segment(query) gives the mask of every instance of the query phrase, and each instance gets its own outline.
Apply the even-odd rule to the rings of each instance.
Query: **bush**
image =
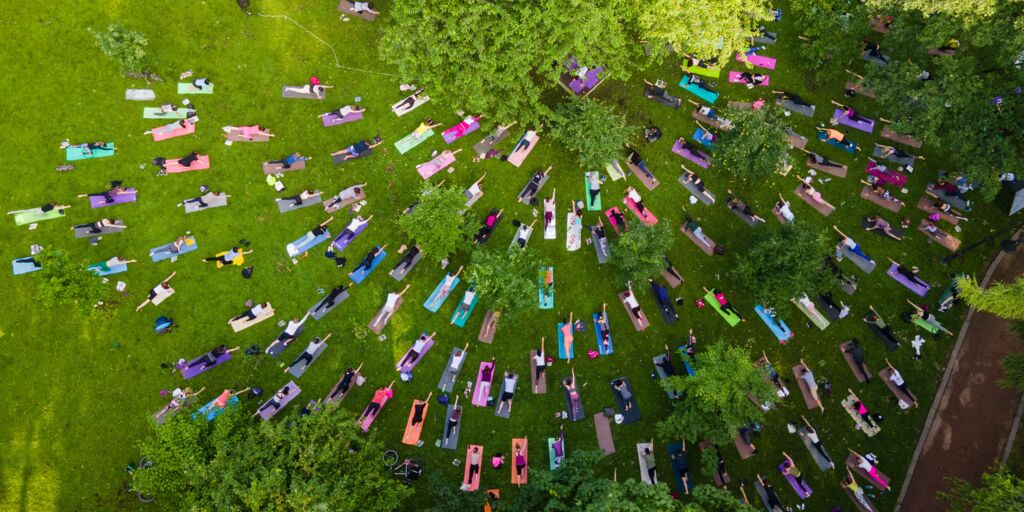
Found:
[[[592,100],[576,99],[557,108],[553,120],[552,136],[577,153],[580,166],[587,169],[601,169],[606,163],[621,157],[622,149],[629,139],[634,130],[621,115],[617,115],[611,107]]]
[[[90,29],[100,50],[109,57],[117,61],[123,73],[129,73],[145,71],[148,66],[148,58],[146,50],[149,41],[144,34],[126,29],[117,23],[109,25],[105,32],[97,32]]]

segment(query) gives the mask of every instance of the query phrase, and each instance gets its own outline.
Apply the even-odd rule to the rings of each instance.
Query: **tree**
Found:
[[[106,32],[97,32],[91,29],[90,30],[101,52],[117,61],[123,73],[140,72],[146,70],[149,60],[146,50],[149,41],[144,34],[127,29],[116,23],[108,26]]]
[[[757,509],[747,504],[743,503],[733,495],[730,491],[705,484],[701,484],[694,487],[690,495],[694,500],[683,508],[683,512],[756,512]]]
[[[771,12],[771,2],[766,0],[718,0],[711,6],[702,0],[652,0],[640,3],[638,21],[640,32],[654,53],[664,54],[666,44],[678,51],[684,51],[705,58],[717,57],[722,60],[731,60],[734,53],[746,51],[749,46],[747,39],[753,35],[760,24],[773,19]]]
[[[1020,278],[1011,283],[995,283],[987,288],[982,288],[973,277],[965,276],[956,280],[956,286],[960,293],[961,298],[969,305],[979,310],[984,311],[1009,320],[1024,320],[1024,278]]]
[[[725,169],[741,180],[751,183],[758,183],[769,179],[781,170],[790,148],[786,137],[784,121],[779,109],[770,107],[757,110],[747,110],[729,109],[725,116],[733,121],[734,129],[720,132],[713,165],[717,168]]]
[[[868,0],[866,4],[876,9],[893,11],[900,10],[916,10],[927,16],[939,14],[975,20],[990,17],[996,13],[1002,1],[998,0]]]
[[[648,278],[658,275],[666,266],[664,255],[673,242],[673,229],[663,222],[650,226],[637,221],[611,245],[611,261],[618,270],[623,284],[627,281],[642,282]]]
[[[672,376],[662,383],[666,389],[686,394],[685,403],[675,402],[670,416],[658,424],[658,433],[661,438],[701,440],[709,438],[716,443],[725,444],[731,443],[741,427],[763,419],[763,410],[754,403],[774,403],[778,398],[768,381],[767,370],[752,365],[750,356],[744,348],[719,341],[712,344],[701,354],[700,365],[694,376]]]
[[[959,479],[949,479],[953,489],[949,492],[939,493],[940,497],[947,501],[950,505],[949,512],[1001,512],[1013,510],[1024,510],[1024,481],[1004,466],[1000,466],[994,473],[987,473],[982,475],[981,487],[972,487],[969,483]]]
[[[552,136],[577,153],[579,164],[586,169],[600,169],[608,162],[621,157],[622,148],[628,142],[635,128],[627,124],[624,117],[615,113],[611,107],[593,100],[583,99],[575,99],[558,107],[553,117]]]
[[[502,312],[502,316],[508,319],[513,319],[521,313],[536,306],[538,269],[543,263],[531,249],[508,251],[482,248],[473,252],[466,270],[466,280],[476,289],[479,299],[488,304],[491,309]]]
[[[103,310],[98,305],[108,303],[112,295],[108,286],[90,270],[86,264],[73,261],[68,253],[58,249],[48,249],[35,256],[36,261],[43,267],[36,275],[38,279],[37,296],[40,302],[48,306],[71,306],[84,313],[93,313]]]
[[[354,422],[352,414],[338,407],[330,406],[305,416],[294,413],[271,422],[254,422],[242,416],[241,407],[231,407],[211,423],[202,418],[194,420],[189,410],[173,416],[163,425],[154,424],[155,432],[140,443],[140,449],[153,463],[152,467],[135,470],[132,474],[134,488],[146,494],[153,494],[183,510],[328,510],[349,511],[398,509],[402,501],[412,495],[412,490],[394,483],[379,458],[384,448],[374,435],[360,436],[355,429],[338,427]]]
[[[439,0],[432,2],[398,2],[390,6],[389,16],[392,21],[384,27],[380,48],[382,58],[395,66],[402,77],[425,87],[437,100],[447,102],[448,106],[473,112],[485,112],[501,123],[515,120],[525,125],[532,125],[547,117],[550,111],[541,100],[542,91],[556,86],[562,63],[571,55],[584,65],[592,67],[603,66],[609,78],[627,79],[640,51],[624,19],[629,15],[626,0],[539,0],[530,2],[479,0]]]
[[[854,4],[841,0],[795,0],[789,3],[790,10],[787,14],[797,19],[793,26],[798,27],[806,40],[801,40],[796,47],[801,59],[801,68],[805,77],[814,85],[821,85],[837,80],[849,65],[860,57],[859,41],[863,39],[868,29],[863,20],[866,16],[859,4]]]
[[[464,214],[466,200],[462,192],[453,188],[437,187],[430,183],[424,183],[420,193],[419,201],[413,210],[401,216],[398,221],[399,227],[419,245],[424,254],[439,262],[468,246],[478,226],[471,217]]]
[[[822,261],[831,253],[831,245],[826,233],[815,228],[798,225],[786,225],[779,231],[760,230],[755,232],[751,248],[747,255],[737,263],[733,271],[736,279],[755,291],[756,299],[771,305],[779,305],[804,293],[810,294],[828,288],[832,278],[828,270],[822,266]]]
[[[1015,354],[1006,357],[1000,362],[1006,374],[1004,379],[999,383],[1004,387],[1024,392],[1024,355],[1019,354]]]

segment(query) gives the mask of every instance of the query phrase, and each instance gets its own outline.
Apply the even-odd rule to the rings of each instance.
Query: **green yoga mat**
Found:
[[[936,334],[941,331],[939,328],[916,316],[913,319],[913,323],[924,330],[932,334]]]
[[[803,304],[796,300],[792,300],[793,304],[821,330],[825,330],[831,323],[820,312],[816,310],[812,312],[806,308]]]
[[[592,203],[590,196],[589,176],[592,172],[585,172],[584,177],[585,193],[586,207],[588,211],[601,211],[602,209],[601,197],[599,193]]]
[[[404,154],[414,148],[434,134],[434,130],[430,129],[423,133],[418,139],[414,137],[415,132],[411,133],[402,139],[396,142],[395,146],[398,150],[400,154]]]
[[[159,107],[145,107],[143,113],[143,118],[148,119],[185,119],[187,116],[187,109],[183,108],[180,108],[176,111],[165,113],[163,113]]]
[[[190,83],[178,83],[178,87],[177,90],[178,94],[213,94],[213,83],[200,89],[195,87]]]
[[[28,211],[16,214],[14,217],[16,225],[19,226],[63,217],[65,213],[63,209],[55,209],[48,212],[34,211]]]
[[[741,322],[741,318],[733,313],[728,313],[722,310],[720,305],[714,295],[709,292],[704,296],[705,302],[721,315],[724,320],[733,328]]]
[[[687,66],[686,64],[682,64],[681,66],[684,72],[695,74],[716,79],[720,78],[721,72],[721,68],[692,66]]]

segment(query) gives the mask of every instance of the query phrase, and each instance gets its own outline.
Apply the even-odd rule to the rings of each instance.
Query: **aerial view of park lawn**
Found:
[[[0,510],[347,510],[840,511],[1024,510],[1021,444],[1015,441],[1024,387],[1024,265],[1019,257],[1024,196],[1024,4],[1011,0],[779,0],[603,0],[377,2],[265,0],[10,3],[0,9],[8,26],[1,122],[6,220],[0,238],[12,271],[0,277],[7,305],[0,315],[0,383],[7,393],[0,414]]]

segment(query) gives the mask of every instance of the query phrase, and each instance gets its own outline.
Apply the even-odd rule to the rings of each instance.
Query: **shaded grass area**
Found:
[[[286,19],[243,16],[230,2],[183,4],[162,1],[109,3],[101,11],[84,2],[4,7],[6,20],[19,20],[18,30],[9,30],[15,52],[4,52],[4,116],[0,124],[10,149],[1,153],[7,211],[102,190],[114,178],[140,189],[139,203],[92,211],[79,199],[65,220],[47,222],[31,232],[5,221],[0,228],[4,261],[27,255],[31,243],[68,250],[78,259],[96,263],[116,254],[141,261],[113,279],[127,282],[129,294],[113,319],[87,322],[72,312],[35,305],[33,276],[0,276],[8,307],[0,317],[1,367],[8,405],[0,411],[2,509],[59,510],[118,507],[124,464],[140,456],[132,446],[148,432],[149,415],[165,404],[158,391],[181,385],[180,377],[160,368],[160,363],[195,357],[217,344],[266,346],[281,329],[269,321],[235,335],[226,324],[247,299],[273,302],[280,320],[300,316],[326,289],[348,280],[319,250],[292,266],[283,247],[326,218],[316,207],[281,215],[259,164],[297,150],[314,157],[305,170],[285,175],[288,190],[316,188],[332,194],[354,183],[368,182],[370,226],[344,254],[354,263],[375,243],[395,248],[405,241],[394,221],[400,210],[413,202],[421,180],[412,168],[444,145],[439,134],[403,157],[392,146],[428,114],[447,128],[459,118],[435,101],[404,117],[394,118],[387,107],[402,97],[391,70],[377,60],[377,25],[339,21],[333,2],[260,2],[259,12],[287,15],[332,45],[345,68],[336,67],[332,50]],[[377,387],[398,378],[393,366],[420,331],[438,331],[438,343],[373,426],[390,445],[399,445],[411,401],[433,391],[451,347],[472,344],[456,390],[462,389],[481,361],[496,355],[499,372],[510,368],[527,377],[528,351],[545,335],[553,355],[556,323],[571,311],[584,318],[608,301],[616,352],[612,357],[574,362],[588,414],[614,404],[607,382],[620,375],[631,377],[643,421],[613,429],[618,453],[604,460],[604,472],[637,477],[634,443],[650,438],[671,405],[649,377],[652,356],[666,343],[677,345],[692,327],[703,345],[717,339],[767,353],[784,376],[801,357],[835,387],[824,414],[806,410],[795,395],[767,417],[757,456],[742,463],[731,446],[721,447],[734,480],[774,473],[783,450],[794,456],[817,493],[806,503],[814,511],[846,502],[836,473],[819,474],[797,437],[785,433],[785,423],[808,415],[834,457],[841,460],[847,448],[876,454],[896,485],[901,481],[952,342],[929,341],[919,362],[906,345],[890,357],[922,401],[921,407],[900,413],[883,384],[856,385],[836,346],[854,335],[865,342],[869,366],[877,372],[885,352],[857,318],[872,303],[908,342],[915,332],[895,318],[909,293],[878,270],[868,277],[843,262],[844,271],[861,275],[862,287],[854,298],[835,293],[853,306],[854,315],[819,333],[789,304],[776,307],[797,334],[790,346],[780,346],[753,313],[752,291],[728,274],[747,246],[751,231],[721,204],[729,187],[770,221],[757,229],[779,229],[767,212],[778,192],[791,199],[795,181],[787,176],[746,188],[731,183],[726,169],[700,172],[721,202],[686,207],[729,253],[713,260],[679,235],[669,255],[687,281],[673,293],[686,300],[679,324],[666,328],[649,293],[636,285],[653,329],[636,334],[616,299],[619,288],[611,267],[598,267],[590,246],[566,253],[561,221],[558,241],[544,241],[538,231],[529,244],[556,264],[556,309],[531,313],[516,325],[501,324],[492,346],[474,341],[487,305],[480,303],[464,330],[447,323],[463,288],[434,316],[420,306],[444,272],[425,261],[410,274],[406,304],[389,325],[385,342],[357,335],[396,285],[386,274],[398,259],[393,255],[332,314],[307,326],[307,334],[279,359],[240,357],[188,384],[207,387],[207,397],[225,387],[261,386],[270,393],[289,380],[278,363],[290,363],[311,336],[335,333],[326,352],[299,382],[304,392],[291,407],[326,394],[345,367],[363,363],[369,385],[356,389],[342,406],[359,412]],[[102,29],[113,20],[146,33],[163,82],[154,85],[159,101],[175,101],[175,75],[188,68],[216,83],[216,95],[192,97],[201,119],[196,135],[155,144],[140,134],[161,122],[141,119],[142,103],[123,101],[123,89],[143,85],[120,77],[114,64],[98,53],[86,28]],[[520,390],[510,420],[497,419],[491,410],[467,407],[459,452],[433,448],[442,428],[441,407],[431,409],[422,436],[426,447],[398,449],[424,457],[430,471],[445,471],[454,485],[462,472],[450,464],[470,442],[508,454],[512,437],[530,437],[532,467],[546,467],[544,439],[557,433],[564,401],[555,384],[570,368],[560,360],[549,371],[549,393],[537,397]],[[812,141],[812,149],[850,165],[850,176],[817,187],[840,210],[827,220],[799,201],[792,202],[799,220],[827,231],[833,223],[859,240],[869,255],[919,265],[934,289],[927,299],[932,304],[954,271],[978,271],[995,245],[984,246],[946,267],[936,261],[946,253],[912,230],[901,245],[857,230],[860,216],[878,209],[857,197],[864,161]],[[521,170],[497,161],[470,164],[469,149],[492,125],[454,145],[465,149],[445,183],[464,188],[486,171],[485,195],[468,214],[481,218],[490,207],[505,208],[507,219],[533,220],[531,209],[514,201],[533,168],[556,166],[542,196],[557,188],[562,219],[570,198],[583,199],[583,169],[546,134]],[[680,160],[669,151],[674,138],[694,132],[686,106],[675,112],[640,97],[639,77],[677,82],[680,74],[672,61],[642,72],[632,83],[605,83],[592,97],[617,104],[634,125],[652,122],[663,128],[666,138],[640,149],[663,185],[643,198],[660,220],[678,227],[688,195],[675,181]],[[764,53],[780,58],[772,88],[794,90],[820,106],[815,120],[793,119],[797,131],[813,139],[813,123],[827,123],[828,99],[841,96],[840,83],[809,89],[789,46],[799,42],[785,21],[778,26],[781,42]],[[838,403],[847,386],[886,417],[882,433],[871,441],[855,430]],[[112,140],[120,147],[115,158],[80,162],[72,173],[53,172],[64,160],[57,144],[67,137],[73,142]],[[702,286],[723,288],[749,321],[732,330],[712,312],[692,306]],[[211,154],[212,170],[159,178],[146,162],[154,156],[177,157],[193,149]],[[245,281],[236,269],[216,270],[199,259],[226,249],[242,238],[252,240],[254,277]],[[130,229],[92,246],[70,237],[70,226],[103,216],[124,218]],[[149,263],[146,249],[169,242],[189,229],[199,239],[200,250],[175,262]],[[257,123],[270,127],[278,136],[268,144],[221,145],[220,126]],[[232,195],[229,207],[187,216],[175,204],[198,193],[200,183]],[[983,238],[1007,222],[994,206],[978,205],[959,236],[967,242]],[[374,156],[335,167],[326,154],[380,132],[386,142]],[[302,83],[312,73],[334,87],[324,102],[280,99],[280,85]],[[944,159],[926,144],[929,159],[911,178],[903,215],[921,219],[913,204]],[[363,122],[324,129],[316,116],[358,97],[368,111]],[[148,289],[174,270],[176,295],[159,307],[131,313]],[[569,449],[597,446],[590,417],[566,426]],[[162,314],[175,318],[181,327],[169,336],[152,335],[153,318]],[[723,82],[720,101],[753,97],[755,93]],[[508,487],[509,474],[484,470],[483,487]],[[603,194],[606,208],[618,203],[625,184],[610,181]],[[504,248],[514,233],[506,219],[490,244]],[[577,355],[596,345],[592,329],[577,335]],[[852,104],[870,118],[882,115],[867,98],[856,98]],[[954,331],[962,313],[959,309],[941,318]],[[850,136],[870,151],[871,136],[851,131]],[[658,448],[658,466],[668,469],[667,454]],[[892,495],[875,500],[883,510],[893,504]],[[779,484],[785,502],[797,499]],[[336,214],[334,232],[348,219]],[[507,149],[524,127],[516,126]],[[689,453],[696,469],[699,453]]]

